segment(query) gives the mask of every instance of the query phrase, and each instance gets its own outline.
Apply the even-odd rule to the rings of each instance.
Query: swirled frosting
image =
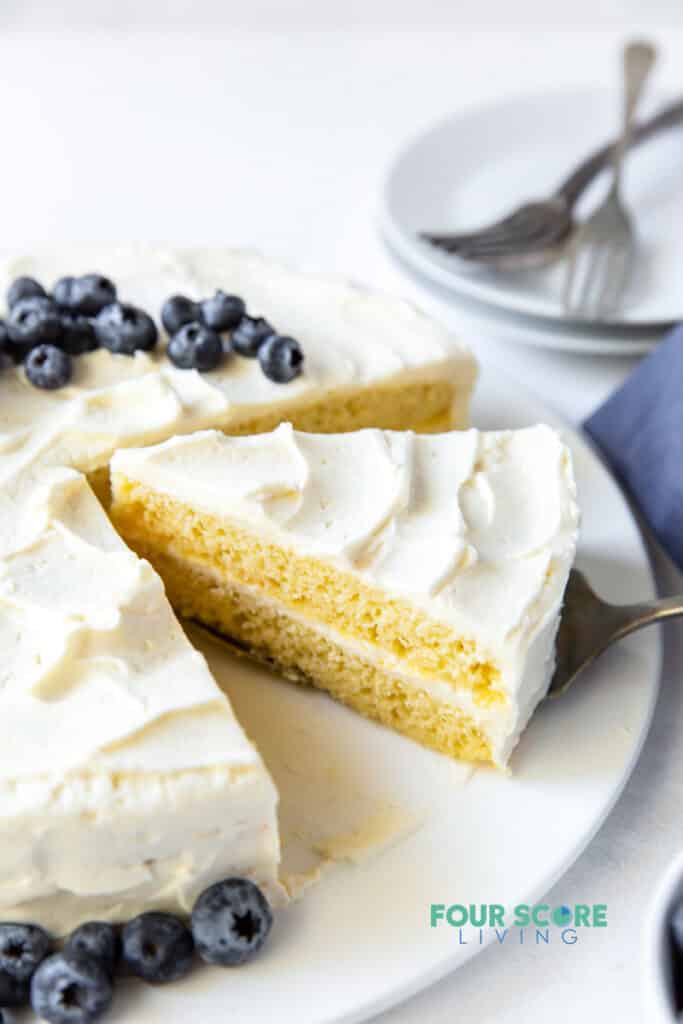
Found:
[[[128,357],[101,350],[76,358],[71,385],[53,392],[39,391],[28,384],[21,369],[3,371],[0,381],[0,455],[23,465],[38,461],[51,465],[69,465],[88,473],[106,464],[116,448],[159,442],[169,436],[214,426],[235,429],[266,411],[277,411],[285,420],[298,403],[336,391],[422,378],[438,380],[460,374],[466,393],[474,380],[475,366],[472,356],[441,327],[408,304],[338,279],[294,272],[250,253],[226,250],[181,250],[144,246],[59,248],[13,259],[0,266],[0,294],[20,273],[34,276],[50,288],[61,275],[98,271],[115,280],[121,300],[139,305],[157,318],[164,300],[176,292],[198,300],[219,288],[242,295],[253,315],[265,315],[279,331],[299,338],[305,354],[303,375],[283,386],[265,378],[256,360],[229,355],[217,370],[205,374],[175,368],[165,356],[163,340],[157,351]]]
[[[4,727],[0,768],[0,915],[40,920],[60,932],[91,915],[118,918],[152,907],[187,908],[203,886],[233,871],[251,874],[274,892],[278,851],[275,790],[257,753],[245,737],[200,654],[191,647],[169,607],[159,576],[123,545],[82,476],[66,467],[2,477],[0,492],[0,716]]]
[[[570,453],[554,429],[541,425],[521,430],[485,433],[473,430],[431,436],[366,429],[353,434],[315,435],[297,432],[285,423],[271,433],[236,439],[210,430],[148,448],[120,451],[112,462],[112,476],[132,479],[196,508],[242,522],[250,528],[268,532],[277,543],[295,552],[328,560],[392,596],[400,594],[465,637],[472,639],[500,668],[500,684],[511,698],[496,742],[503,761],[549,681],[553,663],[553,642],[565,585],[576,547],[578,516]]]

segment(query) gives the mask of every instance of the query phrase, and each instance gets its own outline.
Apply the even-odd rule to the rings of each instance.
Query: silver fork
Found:
[[[548,198],[526,202],[500,220],[472,232],[446,233],[422,232],[420,237],[437,248],[464,261],[493,269],[511,271],[537,268],[552,262],[564,253],[564,246],[575,227],[572,212],[578,200],[590,183],[613,161],[617,143],[609,143],[584,160]],[[683,121],[683,102],[679,100],[665,107],[655,116],[634,126],[629,141],[629,149],[646,141],[659,132]]]
[[[667,619],[683,616],[683,595],[627,605],[612,605],[599,598],[593,591],[584,575],[578,570],[572,569],[565,593],[564,604],[556,642],[556,667],[548,692],[551,697],[565,692],[581,672],[590,665],[611,645],[634,631]]]
[[[614,152],[612,184],[605,200],[586,222],[577,229],[568,247],[563,297],[563,305],[566,313],[572,317],[600,319],[615,311],[618,307],[632,267],[635,245],[635,233],[631,218],[623,202],[621,191],[623,162],[630,140],[635,109],[656,56],[656,49],[648,43],[636,42],[627,46],[624,55],[624,112],[622,133]]]

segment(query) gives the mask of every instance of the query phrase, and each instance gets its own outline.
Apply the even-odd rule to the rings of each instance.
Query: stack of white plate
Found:
[[[421,231],[445,232],[475,229],[512,210],[524,200],[549,196],[580,160],[614,136],[619,120],[620,96],[606,91],[583,89],[509,99],[454,115],[409,142],[393,161],[384,185],[381,216],[382,234],[402,264],[464,311],[496,319],[515,339],[558,349],[619,354],[643,353],[655,345],[671,325],[683,319],[683,126],[667,130],[630,154],[625,175],[625,195],[637,226],[638,250],[634,272],[618,315],[604,321],[581,321],[564,316],[561,299],[564,268],[561,262],[545,270],[509,273],[494,272],[466,266],[418,238]],[[594,208],[609,181],[604,173],[583,196],[576,214],[581,217]],[[662,97],[643,104],[642,117],[647,117],[662,105]]]

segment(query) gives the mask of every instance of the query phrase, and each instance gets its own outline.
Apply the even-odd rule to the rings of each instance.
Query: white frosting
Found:
[[[238,726],[229,704],[212,679],[203,657],[191,647],[169,607],[158,575],[123,545],[80,473],[58,468],[2,477],[0,488],[0,716],[4,727],[0,763],[0,918],[38,920],[61,932],[88,917],[122,918],[150,908],[189,909],[199,890],[230,873],[250,874],[277,896],[278,843],[275,790],[259,756]]]
[[[89,472],[107,463],[116,448],[157,442],[169,436],[214,426],[235,429],[266,410],[275,410],[286,420],[294,407],[332,392],[352,390],[368,385],[391,385],[420,377],[437,380],[456,375],[467,395],[476,374],[473,358],[444,329],[406,303],[373,293],[338,279],[296,273],[249,253],[229,250],[187,250],[124,246],[48,250],[10,261],[0,267],[0,294],[19,273],[37,277],[48,289],[65,273],[103,272],[116,282],[121,300],[142,306],[157,319],[164,300],[176,292],[200,299],[220,288],[243,296],[252,315],[265,315],[280,332],[292,335],[301,342],[305,356],[302,376],[287,384],[275,384],[263,375],[257,361],[231,354],[217,370],[205,374],[176,369],[165,356],[163,339],[156,352],[124,356],[101,350],[76,358],[71,385],[53,392],[39,391],[28,384],[21,369],[4,371],[0,379],[0,452],[17,464],[43,463],[65,465]]]
[[[502,763],[548,684],[553,666],[553,643],[566,580],[575,553],[578,521],[570,454],[554,431],[544,426],[489,434],[473,430],[432,436],[369,430],[353,434],[314,435],[295,432],[287,423],[269,434],[236,439],[211,431],[174,439],[150,448],[118,452],[111,465],[115,484],[118,473],[191,505],[269,533],[286,548],[330,561],[390,595],[402,595],[461,635],[472,638],[500,668],[500,685],[509,695],[509,707],[480,717],[500,728],[489,728],[498,758]]]

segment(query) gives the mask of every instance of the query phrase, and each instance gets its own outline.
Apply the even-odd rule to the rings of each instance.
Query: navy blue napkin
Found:
[[[613,469],[635,499],[648,523],[671,558],[683,569],[683,325],[679,325],[632,373],[623,386],[586,420],[584,427],[600,448]]]

